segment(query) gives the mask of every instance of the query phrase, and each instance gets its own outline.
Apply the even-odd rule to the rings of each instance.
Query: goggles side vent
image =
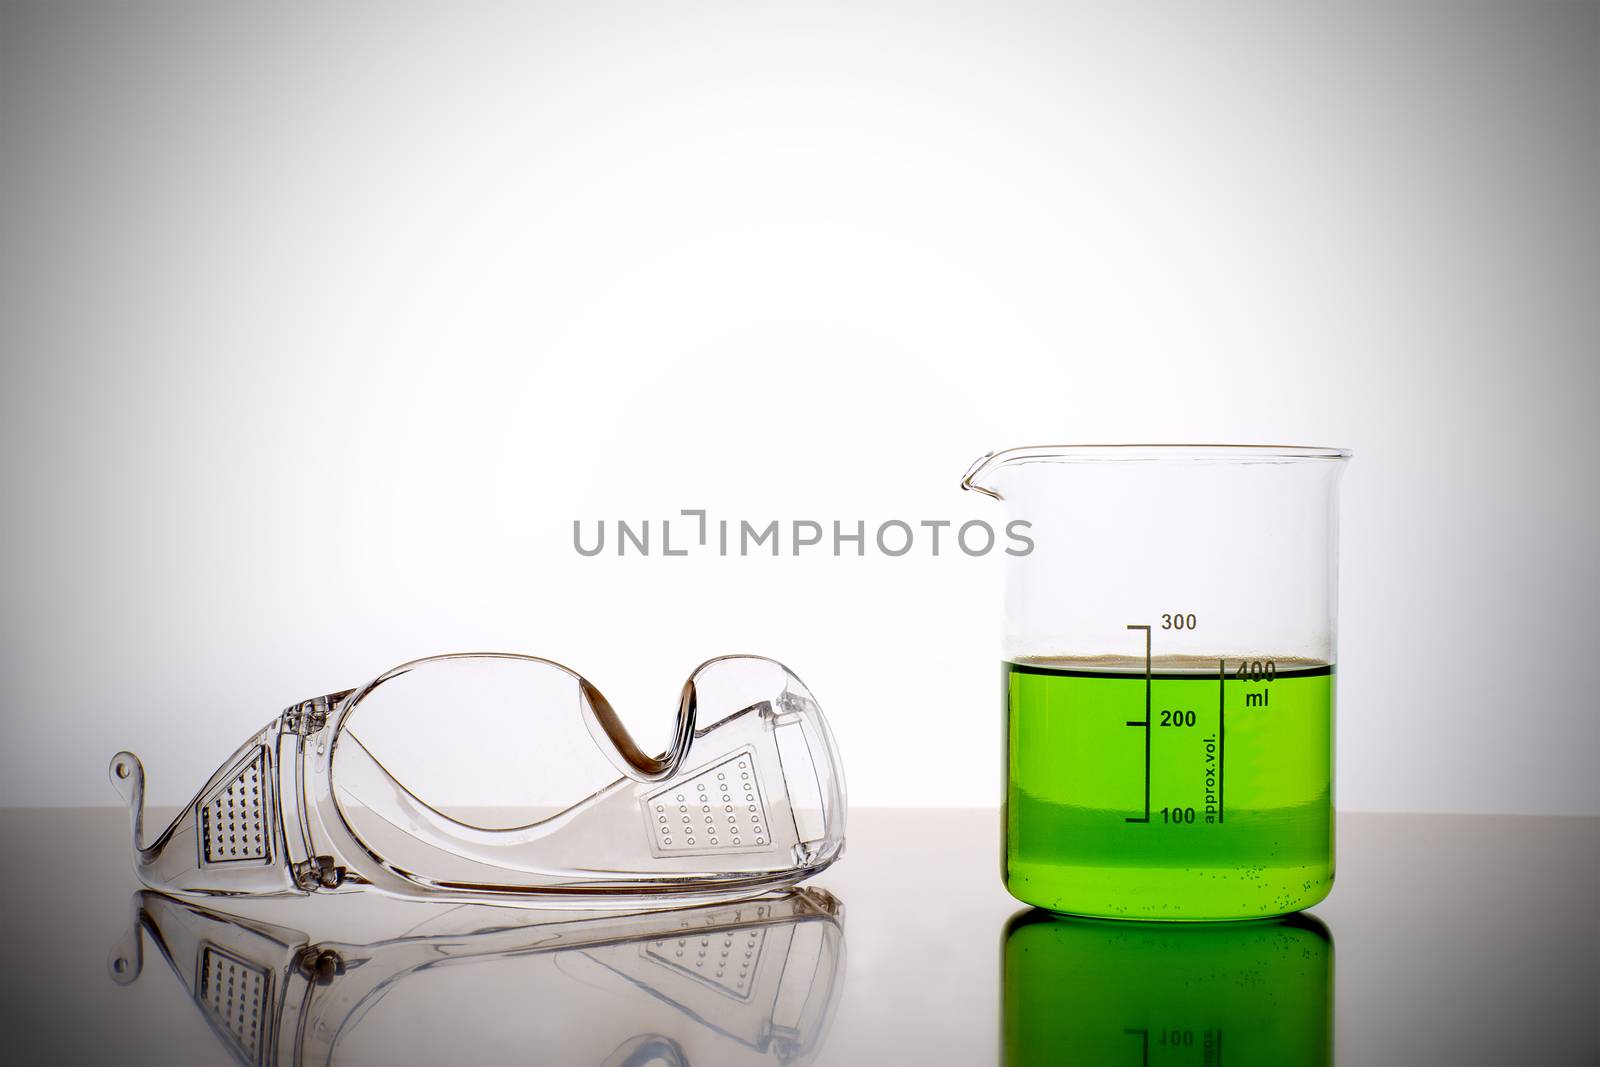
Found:
[[[249,756],[238,765],[235,773],[218,785],[199,805],[204,863],[265,862],[270,859],[270,837],[267,804],[268,788],[264,747],[257,746]]]
[[[696,854],[735,851],[761,851],[772,847],[772,833],[753,749],[746,747],[718,762],[681,776],[675,784],[654,793],[643,800],[644,815],[650,828],[652,849],[656,855]]]

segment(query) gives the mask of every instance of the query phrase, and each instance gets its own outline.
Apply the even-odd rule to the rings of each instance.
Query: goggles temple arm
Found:
[[[226,895],[295,892],[336,886],[340,880],[330,858],[314,856],[307,810],[305,741],[327,726],[333,711],[352,689],[292,705],[235,751],[155,840],[145,842],[145,771],[139,758],[129,750],[117,753],[109,764],[109,777],[130,810],[130,832],[138,877],[148,886],[176,892]]]

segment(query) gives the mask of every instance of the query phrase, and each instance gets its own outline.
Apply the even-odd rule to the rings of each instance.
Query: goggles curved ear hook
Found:
[[[142,763],[134,753],[125,750],[117,753],[112,759],[109,768],[111,782],[130,809],[131,831],[133,849],[141,862],[148,859],[153,847],[147,848],[143,843],[145,773]]]

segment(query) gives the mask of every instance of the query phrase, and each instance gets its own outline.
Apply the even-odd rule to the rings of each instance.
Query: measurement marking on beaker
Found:
[[[1125,1028],[1123,1031],[1125,1035],[1137,1035],[1141,1037],[1141,1063],[1142,1067],[1148,1067],[1149,1061],[1149,1029],[1143,1029]]]
[[[1152,637],[1150,624],[1129,624],[1125,627],[1130,630],[1143,630],[1145,635],[1144,708],[1144,718],[1142,722],[1130,721],[1125,724],[1132,727],[1141,727],[1145,730],[1144,749],[1144,817],[1126,817],[1124,822],[1149,824],[1150,818],[1151,720]]]
[[[1217,824],[1223,823],[1225,815],[1224,799],[1225,779],[1225,661],[1219,658],[1218,719],[1218,770],[1217,793]]]

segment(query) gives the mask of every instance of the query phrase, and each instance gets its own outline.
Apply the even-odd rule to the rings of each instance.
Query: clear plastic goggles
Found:
[[[845,823],[844,775],[823,712],[805,686],[783,664],[759,656],[728,656],[707,661],[693,672],[679,695],[672,742],[661,755],[646,755],[598,689],[580,675],[552,661],[513,654],[458,654],[420,659],[399,666],[362,687],[294,704],[237,750],[154,843],[143,844],[144,767],[131,752],[112,758],[110,777],[131,807],[136,871],[145,885],[174,892],[229,895],[327,892],[363,887],[402,897],[587,908],[685,906],[743,897],[789,886],[829,866],[842,852]]]

